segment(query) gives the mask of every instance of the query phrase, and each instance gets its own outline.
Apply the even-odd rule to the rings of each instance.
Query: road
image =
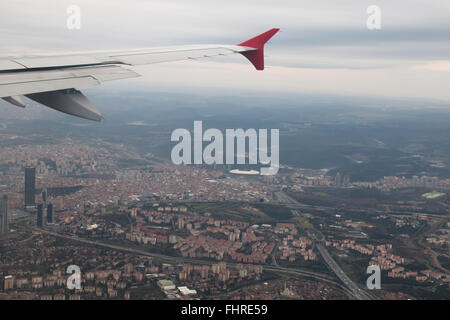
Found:
[[[347,275],[332,257],[324,245],[323,246],[324,239],[323,235],[319,233],[319,238],[317,237],[316,232],[312,230],[308,230],[307,232],[309,236],[314,242],[315,246],[318,250],[324,261],[335,274],[353,294],[353,296],[359,300],[371,300],[375,298],[362,289],[350,279]]]
[[[314,278],[314,279],[324,281],[337,286],[349,296],[359,300],[370,300],[375,298],[357,286],[345,273],[331,256],[328,251],[323,245],[323,234],[318,239],[315,232],[309,230],[308,235],[312,238],[317,249],[326,263],[344,285],[342,285],[326,275],[301,269],[293,268],[285,268],[278,265],[274,256],[272,256],[272,266],[268,265],[261,265],[265,270],[272,271],[279,273]],[[135,254],[154,257],[160,260],[175,263],[211,264],[211,261],[206,260],[169,256],[162,254],[154,253],[107,243],[81,238],[75,236],[58,233],[43,229],[38,229],[43,232],[58,237],[93,245],[124,251]],[[299,212],[294,208],[305,207],[283,192],[279,191],[274,193],[280,202],[280,204],[290,208],[294,215],[299,215]],[[230,265],[236,265],[236,263],[227,263]]]
[[[154,257],[160,260],[175,263],[182,263],[205,264],[210,265],[212,261],[206,260],[170,256],[162,254],[149,252],[122,246],[76,237],[78,236],[67,235],[55,232],[40,228],[35,228],[44,233],[69,240],[78,242],[102,247],[131,253],[139,255]],[[346,294],[349,298],[357,298],[351,290],[337,282],[332,278],[326,275],[319,273],[296,268],[288,268],[277,266],[261,265],[264,270],[275,272],[281,274],[286,274],[292,276],[305,277],[310,278],[328,283],[337,287]],[[227,262],[228,265],[236,266],[239,263],[233,263]],[[252,265],[258,265],[257,263]]]
[[[375,298],[366,292],[353,282],[331,256],[328,251],[323,244],[324,236],[320,233],[312,230],[308,230],[307,232],[309,236],[313,241],[320,254],[325,262],[329,267],[342,282],[352,293],[355,298],[359,300],[371,300]],[[282,204],[290,207],[295,206],[302,206],[296,200],[287,195],[284,192],[280,191],[275,193],[277,198],[284,203]],[[291,209],[294,215],[299,213],[295,209]],[[317,233],[319,236],[318,238]]]
[[[333,271],[336,275],[351,291],[353,295],[359,300],[371,300],[374,298],[357,286],[345,273],[331,256],[324,246],[320,243],[316,243],[316,247],[324,260]]]

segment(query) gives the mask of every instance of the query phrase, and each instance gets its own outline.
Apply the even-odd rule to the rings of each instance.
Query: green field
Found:
[[[445,195],[445,193],[442,193],[434,191],[432,192],[426,193],[421,196],[427,199],[435,199]]]

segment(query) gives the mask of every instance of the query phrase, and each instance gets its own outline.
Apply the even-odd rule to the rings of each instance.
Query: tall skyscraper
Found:
[[[47,206],[47,223],[53,223],[53,204],[49,203]]]
[[[43,210],[43,219],[44,225],[47,221],[48,223],[48,214],[47,209],[48,211],[47,202],[47,189],[43,189],[41,193],[42,198]]]
[[[350,184],[350,177],[347,175],[346,174],[343,178],[343,182],[342,182],[344,186],[348,187]]]
[[[341,186],[341,174],[338,172],[335,177],[335,185],[337,186]]]
[[[8,199],[6,195],[3,195],[0,199],[0,233],[4,233],[8,232]]]
[[[29,168],[25,168],[25,208],[35,208],[35,168],[27,167]]]
[[[42,227],[43,225],[43,206],[42,204],[38,204],[37,207],[37,225],[38,227]]]
[[[43,189],[42,194],[42,200],[44,205],[46,204],[47,200],[47,189]]]

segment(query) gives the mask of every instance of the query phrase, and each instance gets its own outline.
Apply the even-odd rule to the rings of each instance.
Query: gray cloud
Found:
[[[17,0],[0,4],[0,32],[2,39],[0,46],[0,54],[19,54],[36,52],[97,50],[199,43],[216,43],[235,44],[272,27],[280,27],[283,31],[275,37],[267,50],[267,64],[277,67],[317,69],[321,75],[323,70],[357,70],[359,77],[372,76],[371,71],[379,70],[380,79],[397,79],[407,88],[415,88],[411,96],[416,96],[421,84],[433,86],[432,90],[425,87],[419,92],[425,97],[450,98],[443,86],[448,87],[449,73],[437,71],[412,71],[412,67],[435,60],[449,60],[450,2],[446,0],[396,0],[378,0],[373,2],[382,8],[382,30],[372,31],[366,29],[367,6],[374,3],[357,0],[326,0],[318,2],[295,0],[270,1],[266,0],[229,0],[225,1],[205,0],[173,0],[155,1],[133,0],[126,1],[112,0]],[[75,31],[66,29],[67,6],[72,4],[80,5],[82,12],[82,30]],[[360,86],[354,84],[356,78],[343,72],[340,81],[358,91]],[[307,89],[335,93],[335,89],[317,81],[316,88]],[[396,94],[379,86],[373,89],[374,94]],[[237,78],[223,84],[230,87],[243,85]],[[219,61],[235,63],[246,63],[244,59],[230,58]],[[257,89],[265,75],[251,81]],[[202,68],[210,68],[217,73],[215,64],[206,62]],[[184,68],[167,68],[174,74],[182,73]],[[287,73],[286,69],[271,69],[275,72]],[[399,90],[399,94],[408,96],[408,90]],[[284,90],[286,86],[280,84],[275,90]],[[412,81],[409,77],[422,77]],[[366,88],[358,93],[371,91]],[[153,70],[163,71],[158,67]],[[366,74],[359,71],[367,70]]]

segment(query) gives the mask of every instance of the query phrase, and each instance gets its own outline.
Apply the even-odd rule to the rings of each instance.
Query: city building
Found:
[[[24,197],[25,201],[25,207],[26,209],[31,208],[35,208],[35,172],[36,172],[35,168],[30,167],[26,167],[28,168],[25,168],[25,193]]]
[[[43,206],[42,204],[38,204],[37,209],[37,225],[38,227],[42,227],[43,225]]]
[[[46,219],[48,224],[49,223],[53,223],[53,204],[49,203],[47,206]]]
[[[341,174],[338,172],[335,177],[335,185],[337,186],[341,186]]]
[[[175,284],[170,280],[159,280],[157,283],[160,288],[165,291],[168,290],[175,290]]]
[[[3,195],[0,199],[0,234],[8,232],[8,197],[5,195]]]
[[[343,185],[347,187],[348,186],[350,185],[350,177],[347,175],[346,174],[343,178]]]
[[[177,288],[182,295],[187,296],[192,295],[196,295],[197,293],[197,291],[193,289],[189,289],[189,288],[185,286],[181,286]]]
[[[9,275],[4,277],[4,290],[6,291],[12,289],[13,289],[14,285],[14,277],[11,275]]]
[[[42,196],[42,201],[44,205],[44,207],[47,201],[47,191],[48,190],[44,189],[41,194]]]

